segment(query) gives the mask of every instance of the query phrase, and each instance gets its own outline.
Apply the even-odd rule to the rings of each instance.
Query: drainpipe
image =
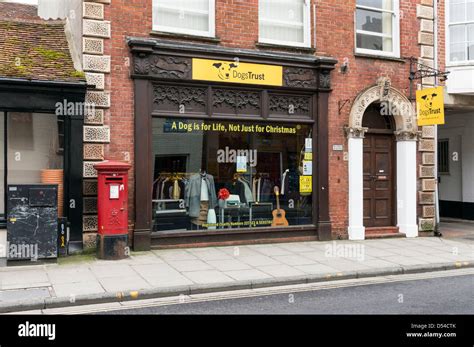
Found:
[[[439,228],[440,219],[439,208],[439,199],[438,164],[438,125],[435,125],[435,161],[435,172],[436,176],[435,195],[435,226],[434,235],[440,235]],[[434,69],[438,70],[438,4],[439,0],[434,0],[433,4],[434,16]],[[438,78],[439,77],[435,76],[435,87],[438,86]]]

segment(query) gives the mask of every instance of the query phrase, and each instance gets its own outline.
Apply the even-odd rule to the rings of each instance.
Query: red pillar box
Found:
[[[132,165],[126,163],[106,160],[93,166],[98,172],[98,221],[97,256],[101,259],[114,260],[126,258],[127,254],[126,250],[128,246],[128,171]]]

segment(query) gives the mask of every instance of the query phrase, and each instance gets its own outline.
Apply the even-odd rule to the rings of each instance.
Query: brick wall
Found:
[[[333,91],[330,97],[329,111],[330,181],[330,211],[334,234],[346,236],[347,218],[347,200],[348,188],[347,165],[342,152],[331,152],[332,144],[344,144],[344,149],[348,150],[343,128],[347,125],[352,100],[364,89],[374,84],[379,77],[386,76],[391,78],[392,86],[402,91],[408,96],[408,84],[409,62],[354,57],[354,22],[355,0],[312,0],[311,9],[316,8],[316,54],[334,57],[341,62],[348,57],[349,71],[343,75],[338,68],[333,72]],[[112,86],[110,110],[105,114],[105,121],[110,127],[112,142],[105,147],[105,158],[128,159],[133,165],[133,107],[133,84],[130,78],[130,56],[126,41],[126,36],[148,37],[152,29],[152,0],[114,0],[111,5],[105,7],[105,19],[112,21],[112,38],[105,42],[105,54],[111,54],[111,73],[106,78],[106,86]],[[216,0],[216,35],[219,40],[216,44],[224,46],[255,49],[258,38],[258,0]],[[402,57],[419,56],[418,33],[421,25],[416,13],[416,5],[425,0],[401,0],[400,8],[403,25],[400,32]],[[130,185],[130,218],[133,222],[133,192],[134,178],[131,170]],[[347,99],[350,100],[339,113],[339,103]],[[314,28],[311,29],[311,41],[314,45]],[[310,22],[314,23],[314,12]],[[194,40],[181,38],[187,41]]]
[[[374,84],[379,77],[384,76],[391,78],[392,86],[409,96],[409,62],[367,58],[354,56],[354,18],[355,0],[342,0],[334,1],[316,0],[317,12],[317,54],[327,54],[340,60],[338,66],[333,73],[333,91],[330,97],[329,110],[329,146],[330,150],[329,173],[330,180],[329,184],[330,212],[334,236],[347,237],[348,201],[348,162],[344,160],[343,152],[332,152],[332,144],[344,144],[344,150],[347,151],[347,141],[343,128],[348,122],[352,101],[362,90]],[[400,16],[403,23],[400,27],[400,57],[419,56],[420,49],[418,42],[419,21],[416,14],[416,5],[422,0],[400,0]],[[344,74],[340,72],[340,66],[346,57],[348,59],[349,71]],[[339,105],[346,100],[349,100],[339,113]]]

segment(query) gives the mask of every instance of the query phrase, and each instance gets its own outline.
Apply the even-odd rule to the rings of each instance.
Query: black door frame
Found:
[[[0,112],[17,112],[50,113],[56,114],[57,103],[70,102],[85,102],[85,96],[87,87],[86,82],[68,82],[34,81],[19,79],[1,78],[0,83]],[[82,249],[82,218],[83,210],[82,191],[83,169],[83,114],[77,114],[66,117],[64,121],[64,215],[70,223],[70,250]],[[0,228],[6,228],[6,221],[0,221]]]

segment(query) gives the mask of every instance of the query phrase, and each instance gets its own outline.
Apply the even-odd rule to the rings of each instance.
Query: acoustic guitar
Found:
[[[279,197],[279,189],[276,185],[274,188],[274,192],[276,196],[277,205],[276,209],[272,211],[273,219],[271,226],[273,227],[278,226],[288,226],[289,224],[285,216],[286,212],[282,209],[280,208]]]

